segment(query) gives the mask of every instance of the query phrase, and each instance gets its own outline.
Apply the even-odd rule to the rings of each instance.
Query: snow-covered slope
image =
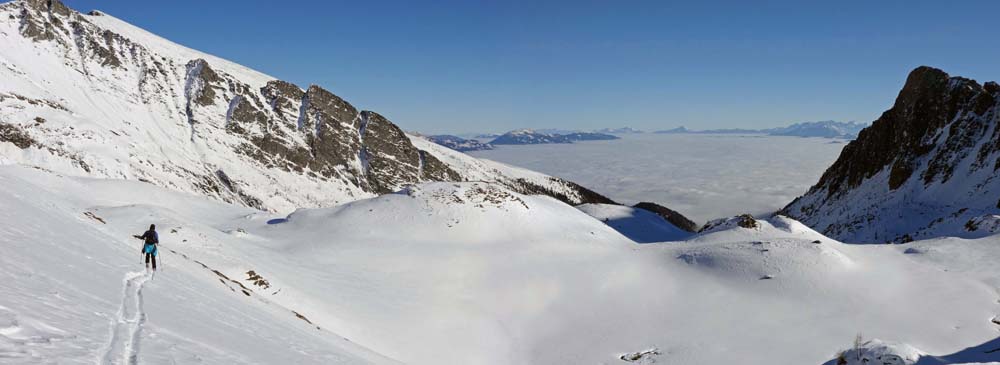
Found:
[[[994,236],[978,239],[946,238],[913,242],[906,245],[896,246],[896,249],[912,260],[937,269],[943,272],[954,272],[978,279],[994,288],[1000,288],[1000,263],[995,258],[1000,256],[1000,245],[997,238]],[[881,357],[889,364],[973,364],[1000,364],[1000,337],[977,343],[971,343],[965,348],[957,349],[928,351],[922,348],[907,343],[889,342],[876,339],[868,339],[863,337],[857,347],[847,345],[847,340],[842,346],[845,350],[837,357],[825,364],[837,365],[839,358],[843,358],[847,365],[858,365],[869,364]],[[991,322],[1000,326],[1000,315],[989,318]]]
[[[130,348],[110,331],[117,328],[132,336],[141,363],[191,362],[198,358],[210,363],[283,362],[309,363],[398,361],[420,364],[460,363],[477,364],[625,363],[619,357],[663,364],[818,364],[833,358],[857,332],[911,344],[930,353],[948,354],[995,338],[996,294],[995,268],[984,264],[977,272],[943,270],[938,264],[952,260],[959,265],[996,238],[968,247],[969,257],[939,250],[942,260],[925,261],[895,245],[841,245],[790,219],[775,217],[752,229],[726,228],[694,236],[687,241],[639,245],[589,215],[549,197],[522,195],[494,182],[418,184],[403,191],[330,208],[300,210],[286,216],[263,213],[132,181],[73,178],[32,168],[11,166],[0,168],[2,212],[0,271],[0,295],[0,350],[5,354],[63,363],[96,361],[112,342],[113,358]],[[142,286],[142,304],[122,280],[140,269],[137,241],[127,238],[154,222],[161,232],[163,271]],[[113,321],[124,297],[127,317],[141,304],[144,315],[142,324]]]
[[[464,181],[483,173],[460,170],[439,160],[436,154],[415,146],[401,129],[378,113],[361,110],[317,85],[302,88],[205,53],[185,48],[103,13],[80,14],[57,1],[21,0],[0,4],[0,100],[0,164],[24,164],[75,175],[147,181],[157,185],[269,211],[290,211],[296,208],[327,206],[395,191],[409,184],[431,181]],[[509,185],[519,191],[541,193],[550,190],[567,190],[566,198],[573,203],[596,202],[571,200],[580,197],[575,185],[551,178],[544,186]],[[491,175],[491,181],[508,181],[514,178]],[[473,165],[473,159],[463,155],[454,158]]]
[[[0,172],[0,218],[4,223],[0,228],[0,338],[0,362],[76,364],[175,363],[395,363],[297,316],[291,309],[273,303],[268,292],[243,280],[246,274],[225,276],[212,270],[225,268],[202,265],[197,255],[181,256],[190,245],[206,245],[206,241],[170,242],[160,256],[164,270],[154,277],[143,271],[136,241],[129,236],[143,230],[140,220],[168,223],[170,217],[205,225],[216,224],[254,212],[152,187],[138,182],[70,179],[51,173],[19,167],[1,167]]]
[[[657,214],[641,208],[606,204],[581,204],[577,208],[611,227],[637,243],[646,243],[684,240],[692,234],[675,226]]]
[[[456,171],[461,171],[463,178],[467,181],[489,182],[505,186],[522,194],[546,195],[557,199],[571,205],[587,203],[615,204],[615,202],[593,191],[575,183],[529,170],[512,166],[486,159],[477,159],[437,144],[423,137],[408,135],[414,146],[425,151]]]
[[[981,85],[973,80],[950,76],[941,70],[921,66],[911,72],[894,105],[843,149],[839,158],[824,174],[813,188],[783,209],[782,213],[794,217],[828,235],[849,242],[904,242],[916,239],[945,236],[979,237],[995,234],[995,217],[1000,211],[997,199],[1000,187],[997,171],[1000,166],[1000,88],[994,81]]]

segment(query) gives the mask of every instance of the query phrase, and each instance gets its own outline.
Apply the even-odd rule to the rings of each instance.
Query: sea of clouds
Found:
[[[632,204],[641,201],[652,201],[677,210],[700,224],[711,219],[743,213],[765,215],[776,211],[807,190],[836,159],[846,142],[834,139],[746,135],[638,134],[621,136],[621,140],[583,142],[571,144],[497,146],[495,150],[469,152],[474,156],[522,167],[571,180],[622,203]]]

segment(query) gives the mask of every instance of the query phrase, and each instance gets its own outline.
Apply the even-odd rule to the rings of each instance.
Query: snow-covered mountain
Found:
[[[426,137],[431,141],[438,144],[460,152],[486,150],[490,150],[494,148],[492,144],[488,143],[485,143],[475,139],[467,139],[451,135],[434,135]]]
[[[571,203],[603,202],[607,199],[587,200],[594,193],[580,191],[574,183],[458,155],[451,155],[408,134],[377,112],[360,110],[342,98],[316,85],[302,88],[208,54],[182,47],[101,12],[79,13],[57,1],[21,0],[0,5],[0,99],[0,140],[12,143],[0,143],[0,163],[30,165],[70,174],[97,177],[133,179],[264,210],[287,211],[302,207],[328,206],[395,191],[409,184],[433,181],[491,180],[519,191],[555,195]]]
[[[626,127],[614,128],[604,128],[592,131],[596,133],[609,134],[631,134],[644,133],[644,131],[630,127]]]
[[[845,148],[838,159],[806,194],[785,207],[782,212],[832,237],[849,242],[902,242],[937,236],[981,237],[999,232],[1000,204],[997,200],[1000,187],[997,171],[1000,166],[1000,88],[996,82],[980,84],[973,80],[950,76],[939,69],[920,67],[910,73],[893,106]]]
[[[832,138],[855,139],[862,129],[866,128],[869,124],[854,122],[841,122],[829,120],[824,121],[795,123],[789,126],[764,130],[768,135],[781,136],[814,137]]]
[[[0,195],[0,362],[79,364],[265,363],[326,364],[803,364],[833,360],[859,331],[910,346],[880,347],[877,341],[866,342],[864,352],[931,360],[994,360],[1000,270],[998,237],[922,240],[908,245],[847,245],[781,215],[759,220],[746,216],[718,220],[698,234],[691,222],[670,209],[650,205],[624,207],[571,182],[469,156],[404,132],[376,112],[363,111],[316,85],[304,89],[207,54],[184,48],[102,13],[79,14],[55,0],[21,0],[0,6]],[[153,275],[135,260],[139,242],[130,238],[154,223],[160,232],[160,271]],[[938,112],[941,106],[919,99],[917,112]],[[861,134],[888,133],[886,125]]]
[[[520,129],[511,131],[497,137],[489,143],[493,145],[512,145],[535,144],[562,143],[571,143],[571,141],[561,138],[557,135],[545,133],[537,132],[531,129]]]
[[[745,129],[741,128],[721,129],[699,130],[695,130],[689,129],[683,126],[671,129],[655,131],[654,133],[659,134],[732,134],[764,134],[765,132],[759,129]]]
[[[621,138],[616,136],[602,133],[580,132],[574,132],[563,134],[556,134],[540,132],[530,129],[521,129],[508,132],[492,140],[489,144],[496,145],[516,145],[539,144],[562,143],[571,143],[580,141],[601,140],[612,140]]]
[[[785,127],[781,127],[764,129],[726,129],[692,130],[683,126],[672,129],[653,132],[660,134],[762,134],[777,136],[814,137],[831,138],[854,139],[861,130],[868,126],[867,124],[855,122],[841,122],[829,120],[828,121],[806,122],[796,123]]]

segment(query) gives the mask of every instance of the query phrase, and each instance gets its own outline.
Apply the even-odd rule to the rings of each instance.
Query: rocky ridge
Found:
[[[976,223],[1000,212],[997,194],[1000,190],[1000,127],[1000,86],[994,82],[979,83],[970,79],[951,76],[941,70],[925,66],[917,68],[910,73],[892,108],[883,113],[871,126],[861,131],[857,139],[846,146],[837,160],[808,192],[785,207],[780,213],[794,218],[831,237],[848,242],[906,242],[917,239],[941,236],[977,237],[990,234]]]
[[[0,4],[0,77],[7,81],[0,89],[0,163],[19,163],[65,173],[97,177],[134,179],[256,208],[277,211],[336,204],[399,190],[406,185],[432,181],[487,181],[502,184],[520,192],[547,194],[572,204],[608,200],[575,184],[558,179],[465,164],[460,168],[442,161],[440,150],[415,147],[415,139],[378,112],[362,110],[317,84],[303,88],[213,56],[182,47],[101,12],[79,13],[57,0],[21,0]]]

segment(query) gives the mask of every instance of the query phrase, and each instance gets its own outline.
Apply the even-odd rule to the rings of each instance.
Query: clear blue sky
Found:
[[[668,1],[211,1],[200,0],[130,1],[63,0],[80,11],[99,9],[184,45],[223,57],[300,85],[319,84],[362,108],[376,110],[406,129],[430,133],[500,131],[524,127],[586,129],[626,125],[649,130],[686,126],[690,128],[771,127],[795,122],[827,119],[870,121],[891,105],[908,72],[918,65],[929,65],[981,81],[1000,79],[1000,1],[750,1],[673,3]]]

